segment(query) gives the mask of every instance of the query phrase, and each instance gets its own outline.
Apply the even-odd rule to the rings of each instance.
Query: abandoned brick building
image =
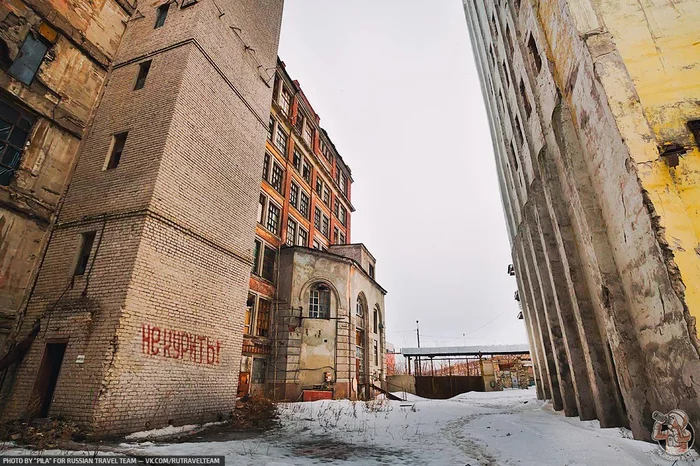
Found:
[[[653,411],[686,410],[696,430],[700,428],[700,363],[696,324],[700,311],[700,61],[697,39],[700,35],[700,14],[695,1],[682,0],[673,2],[529,0],[463,0],[490,124],[503,205],[512,247],[515,274],[535,367],[538,397],[551,399],[555,408],[582,419],[598,419],[603,427],[629,426],[636,438],[649,439]]]
[[[241,396],[251,392],[279,399],[296,400],[305,389],[323,388],[336,397],[370,397],[372,385],[380,386],[384,376],[384,291],[375,281],[376,260],[362,244],[350,244],[351,184],[353,180],[350,171],[327,134],[319,125],[320,120],[297,82],[289,77],[283,62],[278,60],[263,164],[253,261],[244,331],[243,351],[238,392]]]
[[[283,0],[245,0],[133,2],[129,0],[14,0],[0,3],[0,220],[2,227],[2,295],[0,299],[0,332],[12,329],[8,354],[2,360],[2,418],[59,415],[107,434],[175,422],[202,421],[230,413],[236,394],[255,231],[255,219],[283,5]]]

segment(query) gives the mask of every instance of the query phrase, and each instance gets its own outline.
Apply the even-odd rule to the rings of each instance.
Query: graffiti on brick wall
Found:
[[[220,361],[221,341],[212,339],[208,336],[183,331],[142,324],[142,353],[151,356],[156,356],[173,359],[188,360],[199,364],[218,365]]]

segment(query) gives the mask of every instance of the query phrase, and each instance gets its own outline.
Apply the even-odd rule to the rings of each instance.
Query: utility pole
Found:
[[[420,347],[420,339],[419,326],[419,322],[420,321],[416,320],[416,324],[417,326],[416,330],[417,336],[417,343],[419,349]]]

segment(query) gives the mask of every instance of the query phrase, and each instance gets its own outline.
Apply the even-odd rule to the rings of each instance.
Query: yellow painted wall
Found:
[[[686,289],[686,303],[692,315],[700,319],[700,153],[697,143],[687,128],[687,121],[700,119],[700,3],[696,0],[597,0],[597,10],[606,28],[610,32],[636,88],[648,126],[656,140],[643,137],[649,129],[636,126],[640,133],[626,138],[643,186],[647,190],[664,227],[666,239],[673,251]],[[653,148],[668,143],[684,145],[688,151],[681,159],[677,167],[671,169]],[[625,137],[625,131],[634,131],[635,125],[622,123],[619,128]]]

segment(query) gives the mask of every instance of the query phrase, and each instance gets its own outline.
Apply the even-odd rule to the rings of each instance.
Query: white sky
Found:
[[[352,201],[357,210],[352,216],[352,242],[363,242],[377,259],[377,280],[388,292],[385,305],[387,341],[399,348],[416,345],[415,320],[420,320],[421,346],[433,346],[511,343],[527,343],[523,321],[515,319],[519,310],[513,296],[517,282],[505,272],[511,261],[489,131],[478,77],[473,59],[461,0],[286,0],[279,54],[292,78],[298,81],[353,174]]]

